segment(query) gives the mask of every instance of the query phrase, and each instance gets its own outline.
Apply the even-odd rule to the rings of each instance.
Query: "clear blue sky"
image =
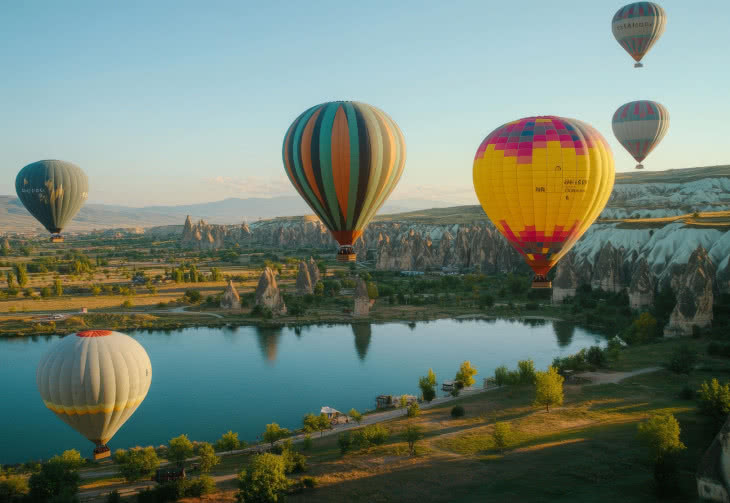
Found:
[[[295,194],[284,177],[280,154],[282,138],[291,121],[308,106],[333,99],[356,99],[382,108],[402,127],[408,147],[406,170],[394,197],[419,197],[458,202],[476,202],[471,183],[472,157],[482,138],[501,123],[532,114],[552,114],[583,119],[598,128],[612,145],[618,171],[632,170],[634,161],[613,138],[609,120],[617,106],[635,99],[655,99],[668,107],[671,118],[669,133],[645,163],[650,170],[730,163],[728,135],[730,69],[727,43],[730,2],[719,0],[697,3],[684,0],[661,1],[668,15],[667,31],[645,59],[645,68],[637,70],[610,32],[611,17],[624,1],[457,1],[283,2],[209,1],[0,1],[0,194],[14,194],[14,176],[23,165],[46,157],[77,162],[90,176],[90,201],[132,205],[181,204],[241,196]]]

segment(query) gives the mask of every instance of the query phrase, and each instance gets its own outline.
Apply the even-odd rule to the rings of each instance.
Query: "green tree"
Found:
[[[283,500],[285,491],[288,489],[289,483],[286,477],[284,460],[279,456],[268,453],[254,456],[249,466],[240,472],[238,476],[239,493],[238,500],[247,503],[275,503]]]
[[[473,376],[477,374],[478,372],[476,368],[472,367],[470,361],[464,361],[461,365],[459,370],[456,374],[455,379],[457,386],[462,387],[468,387],[474,384],[475,380],[474,380]]]
[[[730,384],[721,385],[717,379],[713,378],[710,382],[706,381],[702,383],[698,392],[700,411],[704,414],[714,418],[719,423],[723,422],[730,413]]]
[[[290,431],[286,428],[282,428],[276,423],[266,424],[265,432],[263,434],[263,440],[270,443],[273,448],[274,443],[281,439],[288,437],[290,435]]]
[[[173,279],[175,283],[183,283],[184,281],[184,271],[181,269],[175,269],[174,272]]]
[[[145,448],[136,448],[128,450],[118,449],[114,455],[114,460],[119,466],[120,474],[129,482],[136,481],[145,478],[150,477],[159,466],[160,461],[154,448],[150,446]]]
[[[377,299],[379,295],[378,288],[375,282],[368,282],[366,286],[367,287],[368,297],[371,299]]]
[[[63,288],[61,280],[57,278],[54,282],[54,290],[55,296],[59,297],[63,295]]]
[[[40,294],[42,298],[47,298],[51,297],[53,292],[52,291],[50,287],[46,286],[42,288],[41,287]]]
[[[186,435],[183,434],[170,440],[168,446],[168,452],[167,456],[169,460],[176,462],[179,466],[183,466],[186,459],[193,455],[193,445]]]
[[[6,273],[6,278],[7,284],[9,289],[13,289],[15,284],[15,277],[12,271],[8,270]]]
[[[22,263],[19,263],[14,266],[15,270],[15,276],[17,280],[18,285],[23,288],[27,285],[28,281],[28,275],[26,265]]]
[[[194,265],[190,265],[189,272],[189,274],[190,282],[193,283],[197,282],[198,278],[198,272],[197,267],[193,264]]]
[[[406,427],[404,431],[403,436],[404,440],[408,443],[410,455],[415,455],[415,445],[417,441],[423,438],[423,430],[421,426],[414,425],[409,422]]]
[[[535,371],[534,362],[530,359],[526,360],[518,361],[519,378],[520,384],[533,384],[535,379]]]
[[[630,336],[627,338],[633,343],[644,343],[655,337],[657,330],[657,319],[648,312],[644,312],[636,319],[632,323],[630,330]]]
[[[322,296],[324,293],[324,285],[322,281],[317,281],[314,288],[314,294],[317,296]]]
[[[508,383],[509,377],[509,371],[506,366],[502,365],[495,369],[495,383],[500,387]]]
[[[318,417],[311,413],[307,413],[303,419],[303,427],[306,432],[311,432],[318,431]]]
[[[426,376],[419,377],[419,387],[421,390],[423,398],[426,402],[431,402],[435,398],[436,394],[435,388],[436,384],[436,377],[432,369],[430,367]]]
[[[331,428],[331,421],[326,415],[322,413],[317,418],[317,428],[320,433],[321,438],[323,436],[323,432]]]
[[[221,458],[215,454],[215,450],[211,444],[206,442],[204,442],[198,446],[198,455],[200,458],[200,468],[201,472],[205,473],[209,473],[213,467],[220,463]]]
[[[404,394],[400,396],[399,405],[400,408],[404,408],[407,407],[408,403],[407,396]]]
[[[494,430],[492,435],[495,447],[500,453],[503,453],[505,449],[509,444],[512,436],[512,432],[510,424],[505,422],[497,422],[494,426]]]
[[[678,452],[686,448],[684,444],[680,441],[680,427],[678,422],[672,414],[667,413],[652,415],[648,420],[638,425],[638,437],[648,448],[654,460],[657,460],[667,454]]]
[[[218,282],[223,281],[224,277],[219,268],[215,267],[211,268],[211,281]]]
[[[77,470],[82,467],[85,463],[85,461],[82,457],[79,451],[74,449],[64,451],[60,456],[55,456],[49,461],[65,464],[69,469],[73,470]]]
[[[357,423],[359,426],[362,420],[362,414],[355,409],[353,407],[349,412],[349,416],[353,418]]]
[[[29,491],[29,497],[31,501],[42,502],[50,501],[53,497],[60,501],[68,500],[72,500],[78,491],[80,477],[78,473],[63,462],[54,461],[50,461],[42,465],[40,472],[33,474],[28,481]]]
[[[561,405],[563,402],[563,383],[564,379],[557,371],[554,367],[550,366],[546,372],[536,372],[535,377],[535,386],[536,396],[534,404],[538,406],[545,406],[548,413],[551,405]]]
[[[239,439],[237,432],[232,432],[230,429],[226,434],[225,432],[217,442],[216,440],[215,448],[219,451],[231,451],[236,450],[242,447],[242,443]]]
[[[420,408],[417,402],[413,402],[407,409],[407,417],[411,418],[416,417],[420,414]]]

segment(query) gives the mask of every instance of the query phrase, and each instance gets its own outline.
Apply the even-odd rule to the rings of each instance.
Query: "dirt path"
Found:
[[[591,380],[591,384],[604,384],[617,383],[623,380],[634,376],[658,371],[663,369],[661,367],[649,367],[627,372],[584,372],[574,376],[584,378]]]

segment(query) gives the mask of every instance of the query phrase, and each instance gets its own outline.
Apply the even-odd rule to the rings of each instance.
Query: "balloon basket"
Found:
[[[52,235],[50,238],[50,242],[53,243],[60,243],[64,242],[64,237],[59,235]]]
[[[352,246],[341,246],[338,251],[336,258],[338,262],[355,262],[357,257]]]
[[[532,282],[531,289],[548,289],[552,288],[552,283],[545,276],[541,275],[536,275]]]
[[[639,170],[644,169],[644,166],[641,164],[637,164],[635,168],[635,169]]]
[[[642,68],[643,66],[643,64],[639,62],[637,62],[634,64],[634,68]]]
[[[94,460],[98,460],[106,458],[111,456],[111,452],[110,448],[105,445],[101,446],[99,446],[95,448],[93,452],[93,456]]]

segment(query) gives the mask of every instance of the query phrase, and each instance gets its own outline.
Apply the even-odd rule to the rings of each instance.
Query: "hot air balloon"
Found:
[[[339,261],[355,261],[356,255],[352,245],[396,186],[404,169],[406,153],[404,138],[396,123],[384,112],[368,104],[349,101],[336,101],[317,105],[305,111],[290,126],[284,139],[282,151],[284,167],[291,182],[340,245],[337,255]]]
[[[643,57],[662,35],[666,25],[666,14],[662,7],[655,3],[642,1],[629,4],[618,10],[614,16],[611,24],[613,35],[619,43],[631,56],[636,62],[634,67],[638,68],[643,66],[640,61]]]
[[[477,196],[488,217],[509,242],[522,256],[535,273],[533,288],[551,288],[547,273],[581,236],[602,211],[610,196],[615,177],[613,157],[608,144],[598,131],[582,121],[552,116],[524,118],[502,125],[487,136],[477,150],[473,166],[473,181]]]
[[[663,138],[669,128],[669,115],[667,109],[659,103],[648,100],[640,100],[627,103],[619,107],[613,115],[612,126],[615,137],[634,158],[638,163],[635,169],[642,169],[643,165],[641,163]]]
[[[77,166],[68,162],[56,160],[43,160],[28,165],[21,169],[16,178],[16,191],[20,200],[29,212],[52,233],[51,242],[62,242],[63,238],[59,234],[82,207],[88,196],[88,180],[86,174]]]
[[[110,449],[105,445],[134,412],[145,398],[151,384],[151,365],[147,353],[139,343],[127,335],[106,330],[87,330],[65,337],[51,348],[43,357],[38,365],[36,377],[39,391],[44,404],[61,419],[96,445],[93,458],[98,459],[110,456]]]

